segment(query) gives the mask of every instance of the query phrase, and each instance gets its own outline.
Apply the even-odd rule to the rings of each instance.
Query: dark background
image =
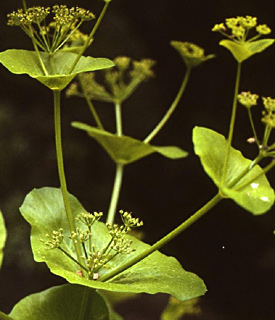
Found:
[[[191,41],[205,48],[207,54],[215,53],[217,58],[206,63],[193,72],[185,94],[175,114],[153,142],[162,145],[177,145],[190,152],[189,158],[173,161],[154,155],[126,167],[119,207],[131,211],[145,222],[144,229],[147,243],[153,243],[182,222],[203,205],[216,193],[216,188],[204,172],[197,157],[193,153],[191,136],[194,125],[206,126],[226,135],[230,116],[236,65],[229,52],[217,44],[222,37],[210,31],[215,23],[223,22],[225,18],[240,15],[252,15],[275,30],[274,1],[182,0],[113,0],[102,24],[96,35],[95,43],[88,53],[94,56],[113,58],[119,55],[128,55],[137,60],[146,57],[157,59],[156,78],[143,85],[124,105],[123,120],[125,134],[142,139],[153,129],[171,103],[178,89],[185,70],[179,56],[169,45],[170,40]],[[51,275],[45,265],[34,263],[29,245],[29,228],[20,215],[18,209],[27,193],[35,187],[58,186],[57,170],[55,160],[52,96],[50,91],[31,78],[10,74],[3,66],[0,70],[0,205],[4,215],[9,233],[2,270],[0,276],[0,310],[8,312],[16,302],[25,296],[64,282],[61,278]],[[274,318],[275,258],[275,239],[273,233],[275,222],[274,209],[262,216],[255,217],[228,200],[222,202],[202,219],[163,249],[164,253],[177,257],[184,268],[197,274],[205,281],[209,291],[199,302],[203,313],[199,316],[184,319],[218,320],[269,320]],[[63,98],[63,129],[65,160],[69,189],[89,211],[107,211],[112,187],[115,167],[104,151],[84,134],[72,128],[70,122],[76,120],[93,123],[85,102],[76,98]],[[244,63],[241,90],[250,90],[261,95],[274,97],[275,50],[274,46]],[[6,14],[21,6],[21,1],[0,1],[0,51],[12,48],[31,48],[29,41],[19,29],[6,26]],[[126,319],[157,320],[167,298],[163,295],[142,295],[140,299],[120,308]],[[251,134],[245,110],[239,108],[234,146],[242,150],[246,156],[253,157],[256,153],[255,147],[247,144],[246,140]],[[113,108],[106,104],[96,104],[103,121],[110,131],[114,130]],[[88,8],[98,15],[103,4],[100,0],[64,1],[68,6],[76,5]],[[29,5],[54,5],[53,1],[29,1]],[[268,175],[274,188],[274,172]]]

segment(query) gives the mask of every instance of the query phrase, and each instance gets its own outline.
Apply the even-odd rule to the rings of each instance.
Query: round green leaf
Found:
[[[206,128],[199,127],[195,127],[193,131],[193,141],[195,149],[195,153],[199,156],[205,171],[212,179],[217,186],[225,195],[247,210],[254,214],[260,214],[264,213],[270,209],[274,202],[274,192],[267,179],[259,165],[257,165],[251,170],[237,183],[232,187],[230,187],[233,181],[250,167],[252,161],[242,156],[241,152],[231,147],[230,150],[228,163],[225,176],[225,181],[223,187],[221,184],[223,173],[224,162],[227,146],[227,142],[225,137],[214,131]],[[239,187],[245,184],[250,181],[251,181],[248,185],[243,188]],[[254,181],[252,177],[258,177]]]
[[[97,141],[107,152],[113,160],[117,163],[128,164],[138,160],[151,154],[156,152],[160,154],[165,157],[172,159],[179,159],[187,156],[187,152],[186,152],[179,148],[174,146],[154,146],[135,139],[127,136],[118,136],[107,131],[98,129],[82,123],[76,122],[72,122],[73,127],[80,129],[87,132],[89,136],[97,140]]]
[[[6,314],[0,311],[0,320],[16,320]]]
[[[263,39],[259,40],[250,42],[243,42],[243,43],[230,40],[221,40],[219,44],[224,47],[228,49],[232,54],[236,60],[240,63],[257,53],[259,53],[263,51],[274,43],[274,39]]]
[[[4,222],[3,216],[1,210],[0,213],[0,269],[2,264],[3,258],[3,250],[4,248],[7,235],[7,234]]]
[[[30,295],[21,300],[20,302],[15,305],[10,314],[14,320],[74,320],[78,319],[93,320],[109,320],[109,313],[108,308],[103,298],[94,290],[77,285],[68,285],[53,287],[42,292]],[[84,307],[83,305],[83,301],[88,301]]]
[[[109,280],[105,282],[100,282],[100,277],[109,273],[136,255],[150,247],[149,245],[129,236],[129,238],[133,241],[132,246],[135,250],[129,254],[120,254],[110,261],[106,268],[102,268],[99,273],[99,279],[96,281],[86,279],[78,274],[79,266],[58,249],[50,250],[46,250],[44,245],[41,239],[45,239],[46,234],[63,227],[65,237],[62,243],[62,247],[73,256],[75,256],[72,242],[68,237],[70,232],[64,208],[62,195],[60,189],[44,187],[46,188],[35,190],[28,194],[20,210],[25,219],[31,224],[31,244],[35,260],[38,262],[46,262],[51,272],[65,278],[68,282],[82,285],[98,289],[119,292],[131,292],[138,293],[143,292],[153,294],[160,292],[169,294],[174,296],[180,300],[184,300],[199,296],[204,294],[206,290],[204,283],[199,277],[192,273],[185,271],[180,264],[175,258],[166,256],[157,251],[135,265]],[[106,225],[99,222],[93,225],[92,234],[93,243],[98,250],[102,250],[109,242],[110,238]],[[75,216],[86,211],[81,205],[76,198],[70,195],[70,200],[72,211]]]
[[[43,62],[49,74],[46,77],[42,69],[38,58],[36,52],[32,51],[11,49],[0,53],[0,62],[11,72],[17,74],[27,74],[31,77],[36,79],[52,90],[61,90],[65,88],[78,73],[99,70],[109,68],[114,66],[114,64],[111,60],[104,58],[81,57],[72,74],[68,74],[71,67],[77,56],[75,53],[63,52],[58,52],[53,55],[43,52],[40,53]]]

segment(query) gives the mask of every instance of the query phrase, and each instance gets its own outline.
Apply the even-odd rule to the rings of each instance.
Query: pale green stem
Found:
[[[86,92],[85,87],[82,82],[81,77],[78,77],[81,89],[84,95],[84,97],[94,118],[95,121],[99,129],[104,130],[104,128],[96,110],[92,102],[88,96],[87,91]]]
[[[269,125],[266,125],[263,139],[262,146],[264,148],[266,148],[268,144],[268,142],[272,129]]]
[[[61,130],[61,110],[60,101],[61,91],[57,90],[53,90],[54,98],[54,113],[55,135],[56,149],[57,161],[58,171],[61,189],[65,210],[68,219],[69,227],[71,232],[75,232],[75,223],[69,199],[69,193],[68,193],[66,180],[64,168],[63,155],[62,145]],[[79,263],[83,262],[82,261],[81,255],[81,248],[79,242],[74,243]]]
[[[90,235],[89,237],[89,255],[92,254],[92,240]],[[91,236],[91,226],[88,226],[89,230],[89,232]]]
[[[67,252],[63,249],[60,247],[57,248],[62,252],[69,258],[82,268],[84,270],[88,272],[88,269],[84,266],[78,261]]]
[[[111,2],[106,2],[102,11],[94,27],[86,41],[86,42],[78,54],[78,55],[75,60],[70,69],[69,74],[71,74],[83,54],[86,50],[94,36],[107,10],[110,3]]]
[[[25,13],[27,11],[27,7],[26,0],[22,0],[22,5]]]
[[[275,160],[273,160],[273,161],[263,169],[262,168],[262,172],[261,172],[257,175],[253,177],[247,181],[243,184],[239,186],[235,189],[233,190],[240,190],[244,188],[255,181],[263,175],[270,171],[275,165]]]
[[[191,71],[191,69],[192,68],[188,67],[185,74],[183,81],[175,99],[174,100],[172,104],[164,116],[159,123],[149,135],[145,138],[143,142],[146,143],[150,143],[151,140],[156,136],[166,123],[168,121],[172,114],[175,110],[183,94],[189,79]]]
[[[47,76],[49,75],[47,71],[45,66],[41,57],[41,55],[36,43],[33,33],[32,29],[30,27],[30,33],[33,45],[38,58],[40,64],[43,71],[46,77]]]
[[[61,37],[58,43],[57,41],[56,45],[56,48],[53,48],[53,51],[56,52],[64,45],[75,32],[80,26],[81,26],[82,22],[81,20],[76,27],[68,34],[68,30],[65,32],[67,33],[66,37],[63,41],[61,39],[66,35],[64,35],[63,34],[62,38]],[[62,41],[61,43],[59,42],[61,41]]]
[[[84,290],[82,300],[81,298],[81,303],[79,307],[79,312],[78,316],[76,320],[86,320],[87,318],[87,314],[86,314],[88,310],[87,308],[92,306],[91,305],[90,297],[91,291],[92,289],[86,286],[85,286],[83,290]]]
[[[251,111],[251,108],[247,108],[248,112],[249,119],[253,133],[253,135],[255,139],[256,143],[258,146],[259,148],[260,143],[259,145],[259,140],[257,135],[254,123]]]
[[[49,45],[48,40],[45,36],[41,26],[39,22],[38,25],[38,27],[43,40],[43,41],[44,42],[40,41],[45,44],[47,51],[50,52],[50,48]]]
[[[225,157],[222,175],[221,185],[224,185],[225,181],[227,168],[232,141],[233,137],[234,129],[236,117],[237,105],[237,98],[239,90],[240,81],[241,73],[241,63],[238,63],[237,72],[236,77],[234,94],[232,110],[230,125],[227,143],[227,147]]]
[[[121,108],[121,104],[118,100],[116,103],[115,101],[115,107],[116,123],[116,128],[117,136],[121,137],[122,135],[122,123]]]
[[[263,158],[262,154],[259,154],[251,163],[249,166],[236,177],[227,185],[226,184],[226,188],[233,188],[243,177],[259,163]]]
[[[121,163],[117,163],[116,166],[116,173],[113,188],[108,214],[106,222],[110,224],[113,224],[115,218],[117,206],[120,194],[122,182],[124,167],[125,166]],[[116,125],[117,136],[122,136],[122,129],[121,108],[121,103],[117,101],[115,104]]]
[[[114,277],[120,273],[131,267],[151,254],[156,251],[160,249],[165,245],[176,237],[189,227],[199,219],[203,216],[223,199],[221,195],[218,194],[214,197],[206,204],[188,219],[175,229],[153,245],[147,249],[143,251],[136,256],[112,271],[107,274],[100,277],[100,281],[106,281]]]
[[[121,189],[123,174],[124,165],[122,164],[117,163],[116,166],[116,173],[113,188],[111,199],[106,222],[110,224],[113,224],[114,222],[118,202]]]
[[[56,69],[53,57],[54,57],[54,54],[53,53],[49,53],[49,58],[51,69],[52,74],[56,74],[56,72],[57,74]]]

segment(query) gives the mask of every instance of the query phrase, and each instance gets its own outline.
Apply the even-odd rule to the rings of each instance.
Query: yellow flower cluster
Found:
[[[219,32],[228,37],[235,40],[240,41],[245,41],[247,40],[247,36],[249,31],[254,28],[257,33],[257,35],[251,39],[256,39],[262,35],[266,35],[270,33],[271,33],[271,29],[265,24],[259,25],[257,25],[257,19],[256,17],[248,16],[242,17],[244,16],[239,16],[235,18],[226,18],[225,23],[221,23],[217,24],[213,27],[212,31],[217,32]]]

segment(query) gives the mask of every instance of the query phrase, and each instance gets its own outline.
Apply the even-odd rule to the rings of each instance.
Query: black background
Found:
[[[172,118],[153,142],[162,145],[177,145],[191,153],[187,159],[173,161],[154,155],[126,167],[119,207],[131,211],[145,222],[143,230],[146,235],[146,242],[153,243],[182,222],[209,200],[216,192],[216,188],[204,172],[192,149],[192,128],[197,125],[209,127],[223,134],[227,134],[233,94],[236,63],[228,52],[217,44],[222,37],[210,31],[215,23],[223,22],[225,18],[240,15],[258,16],[259,23],[265,23],[275,30],[274,1],[182,0],[113,0],[105,18],[96,35],[95,43],[87,54],[111,58],[121,55],[127,55],[138,60],[147,56],[156,60],[156,78],[145,84],[126,102],[123,108],[124,134],[142,139],[153,129],[171,103],[178,89],[185,70],[180,58],[169,44],[170,40],[191,41],[205,48],[206,54],[215,53],[217,57],[193,71],[185,95]],[[52,97],[50,91],[31,78],[11,74],[2,67],[0,71],[0,203],[9,233],[3,267],[0,274],[0,310],[8,312],[16,302],[25,296],[63,282],[63,280],[51,274],[43,264],[34,263],[29,246],[29,227],[22,219],[18,210],[26,194],[35,187],[58,186],[54,141]],[[161,250],[178,258],[184,268],[197,274],[205,281],[209,291],[200,301],[202,312],[201,316],[185,319],[220,320],[269,320],[274,318],[275,258],[275,239],[273,233],[275,226],[274,209],[262,216],[254,217],[229,200],[225,200],[193,226]],[[84,134],[70,127],[70,122],[76,120],[93,123],[85,102],[76,98],[63,98],[63,129],[65,160],[69,189],[89,211],[107,211],[111,192],[115,167],[104,151]],[[261,95],[274,97],[275,48],[271,47],[267,51],[252,58],[244,63],[241,90],[250,90]],[[21,6],[20,0],[0,2],[0,51],[12,48],[31,48],[29,41],[18,28],[6,26],[6,14]],[[166,300],[164,295],[151,296],[142,295],[141,299],[120,308],[126,320],[139,319],[158,319]],[[247,144],[246,140],[251,134],[245,110],[239,108],[233,146],[242,150],[246,157],[256,156],[256,148]],[[114,130],[114,113],[111,105],[96,104],[102,119],[110,131]],[[103,4],[100,0],[64,1],[69,6],[76,5],[88,8],[98,15]],[[28,5],[54,5],[53,1],[38,2],[33,0]],[[268,176],[274,188],[274,172]]]

